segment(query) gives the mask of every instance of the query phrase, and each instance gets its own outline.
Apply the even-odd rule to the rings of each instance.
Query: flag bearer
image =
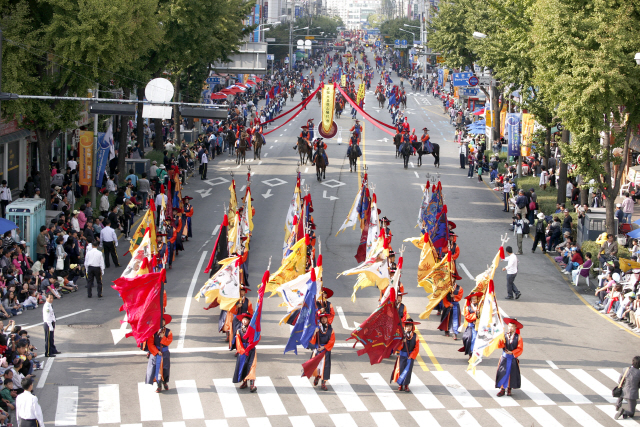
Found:
[[[520,330],[524,326],[514,318],[504,318],[504,323],[508,324],[508,331],[500,340],[497,348],[503,348],[503,352],[498,365],[496,377],[496,388],[501,388],[497,396],[504,396],[506,391],[507,396],[511,396],[512,389],[518,389],[521,385],[521,378],[518,359],[523,350],[523,341],[520,335]]]
[[[257,357],[256,359],[256,349],[254,346],[249,352],[245,352],[245,347],[249,346],[249,341],[243,338],[247,331],[252,316],[246,312],[235,317],[242,322],[241,326],[237,331],[235,337],[235,344],[238,356],[236,361],[236,365],[232,381],[235,383],[241,383],[239,389],[246,389],[249,381],[249,388],[252,393],[258,391],[255,385]]]
[[[419,340],[415,332],[415,325],[421,324],[418,322],[414,322],[411,318],[407,318],[404,322],[404,336],[402,341],[402,345],[394,367],[391,380],[399,385],[398,391],[402,391],[409,392],[409,386],[411,379],[412,371],[414,362],[419,352]]]

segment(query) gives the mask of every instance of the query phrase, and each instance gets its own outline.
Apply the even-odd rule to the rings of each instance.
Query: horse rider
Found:
[[[309,135],[309,141],[312,141],[314,137],[314,130],[315,126],[313,122],[314,120],[314,118],[310,118],[307,123]]]
[[[430,137],[428,133],[429,129],[425,127],[424,129],[423,127],[423,134],[421,137],[421,141],[423,145],[423,151],[427,153],[429,153],[433,152],[433,148],[430,141]]]
[[[355,119],[355,123],[354,124],[350,130],[350,132],[352,132],[356,135],[358,143],[359,144],[361,137],[361,132],[362,128],[358,119]]]
[[[317,155],[321,148],[322,150],[322,155],[324,159],[325,163],[325,166],[329,166],[328,159],[326,152],[327,146],[325,142],[324,143],[323,138],[317,138],[314,142],[314,147],[315,151],[312,158],[312,165],[315,165],[315,160]]]
[[[307,125],[303,125],[301,128],[302,130],[299,136],[301,138],[306,142],[309,149],[310,151],[311,149],[310,137]],[[294,149],[297,149],[297,143],[294,147]]]

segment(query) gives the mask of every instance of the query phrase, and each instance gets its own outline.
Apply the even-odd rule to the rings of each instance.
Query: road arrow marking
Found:
[[[201,197],[204,198],[212,194],[212,188],[206,188],[208,189],[203,189],[197,190],[194,192],[200,193]]]
[[[271,189],[267,189],[269,190],[264,194],[261,195],[266,199],[274,195],[271,193]]]
[[[381,142],[385,142],[385,143],[389,141],[389,139],[385,137],[385,138],[377,140],[377,141]]]
[[[127,329],[128,324],[127,319],[127,315],[126,312],[123,320],[119,329],[112,329],[111,331],[115,345],[124,338],[127,333],[131,332],[131,329]]]
[[[246,186],[247,185],[243,185],[243,186],[240,190],[241,193],[245,190]]]
[[[419,176],[417,172],[415,170],[414,173],[417,179],[418,177],[419,179]]]
[[[323,198],[331,200],[331,201],[339,199],[338,197],[332,196],[327,196],[327,192],[325,189],[323,192]]]

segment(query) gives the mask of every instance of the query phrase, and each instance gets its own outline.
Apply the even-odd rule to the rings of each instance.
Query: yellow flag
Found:
[[[139,247],[145,235],[146,229],[149,228],[150,234],[149,238],[151,242],[151,250],[153,254],[157,253],[156,236],[156,231],[153,213],[149,208],[146,212],[142,220],[134,234],[130,242],[130,247],[129,251],[132,255],[135,250]]]
[[[483,294],[486,293],[489,283],[493,279],[499,263],[500,259],[500,250],[493,259],[492,265],[488,267],[486,271],[476,276],[476,285],[470,293],[482,292]]]
[[[475,375],[475,367],[482,361],[483,357],[487,357],[498,348],[500,341],[504,339],[504,326],[502,318],[500,314],[493,286],[490,284],[487,289],[483,306],[479,312],[479,316],[476,322],[479,327],[477,336],[474,345],[472,356],[469,361],[468,370],[472,370]]]
[[[451,266],[447,258],[444,258],[435,265],[430,273],[425,279],[418,283],[418,287],[423,287],[427,293],[432,292],[429,296],[429,300],[424,312],[419,315],[420,319],[428,319],[432,310],[452,289],[451,275],[450,270]]]
[[[149,273],[150,265],[153,258],[153,255],[156,245],[151,243],[150,232],[146,232],[140,243],[135,250],[131,252],[132,258],[127,265],[127,266],[120,277],[130,278]],[[155,234],[153,242],[155,243]]]
[[[418,269],[418,282],[423,281],[433,269],[437,262],[437,253],[428,235],[429,234],[425,234],[422,243],[422,249],[419,262]]]
[[[307,249],[306,238],[302,237],[291,249],[291,253],[282,261],[282,264],[278,270],[270,276],[269,281],[266,286],[265,292],[271,292],[271,296],[275,295],[279,286],[294,279],[300,275],[305,273],[307,256]]]
[[[235,180],[232,180],[230,187],[229,186],[230,196],[228,220],[230,224],[235,218],[237,207],[237,199],[235,189]]]
[[[233,253],[237,252],[237,243],[239,230],[241,226],[239,219],[239,214],[234,211],[234,219],[233,224],[228,216],[229,223],[228,240],[229,250],[229,254],[233,254]]]
[[[240,298],[239,292],[240,286],[240,272],[239,263],[236,262],[239,257],[231,257],[220,261],[221,269],[208,280],[194,298],[198,301],[202,298],[209,304],[217,299],[220,305],[221,310],[230,310]]]
[[[248,186],[246,195],[247,213],[247,217],[249,225],[249,230],[252,231],[254,227],[253,222],[253,211],[251,197],[251,191],[249,187]]]

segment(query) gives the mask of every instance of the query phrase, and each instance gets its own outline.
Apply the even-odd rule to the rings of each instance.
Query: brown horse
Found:
[[[241,137],[238,145],[236,148],[236,164],[245,163],[245,158],[247,146],[247,134],[243,133]]]
[[[261,134],[256,132],[254,135],[254,160],[256,159],[261,160],[260,156],[261,154],[261,149],[264,144],[264,138]]]
[[[311,157],[312,155],[311,150],[308,145],[305,139],[301,137],[298,137],[297,148],[299,153],[300,159],[300,164],[305,164],[308,162],[306,161],[311,161]]]
[[[325,153],[325,149],[321,147],[317,150],[315,160],[317,179],[319,181],[323,180],[321,179],[326,179],[326,166],[323,154]]]
[[[382,108],[383,108],[386,100],[385,96],[380,92],[379,92],[377,96],[377,99],[379,103],[379,107]]]

